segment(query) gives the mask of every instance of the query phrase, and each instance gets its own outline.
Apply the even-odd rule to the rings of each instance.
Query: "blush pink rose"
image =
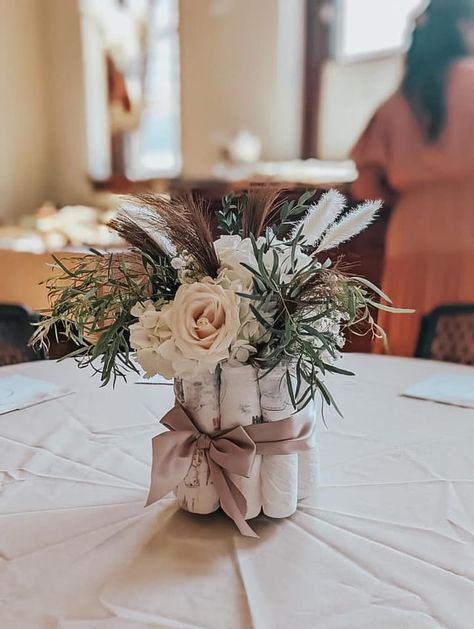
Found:
[[[232,290],[228,290],[208,279],[199,282],[181,285],[176,294],[172,307],[166,313],[167,322],[171,330],[173,340],[185,359],[191,359],[211,365],[216,365],[221,361],[229,358],[229,348],[236,339],[240,324],[238,298]]]

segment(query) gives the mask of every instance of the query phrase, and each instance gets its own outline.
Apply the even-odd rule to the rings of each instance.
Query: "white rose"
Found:
[[[261,339],[265,333],[265,331],[263,327],[254,316],[251,314],[243,321],[238,333],[239,339],[246,341],[258,343]]]
[[[172,258],[170,263],[173,269],[178,270],[180,270],[184,268],[186,263],[185,264],[185,260],[182,257],[178,256],[174,258]]]
[[[214,242],[215,248],[218,254],[220,253],[225,255],[227,252],[231,252],[237,250],[242,242],[242,238],[238,235],[224,235]]]
[[[236,293],[240,293],[251,294],[253,287],[252,283],[253,281],[250,275],[245,279],[242,274],[237,273],[232,269],[221,266],[219,273],[214,282],[227,290],[231,290]]]
[[[244,290],[249,292],[252,288],[253,282],[253,273],[244,267],[242,263],[246,264],[256,269],[257,265],[251,240],[249,238],[243,239],[239,236],[221,236],[214,244],[217,253],[221,263],[220,271],[226,271],[226,277],[231,281],[240,281]],[[267,253],[264,257],[264,263],[271,268],[273,258]],[[259,237],[256,242],[258,248],[262,247],[265,242],[265,238]]]
[[[253,280],[253,274],[240,263],[255,267],[256,261],[252,251],[239,248],[242,243],[240,236],[222,236],[214,243],[217,254],[221,263],[219,270],[218,282],[225,286],[226,283],[230,288],[236,283],[240,285],[239,290],[244,292],[252,290]]]
[[[228,290],[210,280],[180,286],[177,292],[172,307],[166,312],[166,320],[170,328],[173,340],[185,359],[197,360],[204,366],[215,367],[220,361],[228,359],[230,346],[236,339],[238,330],[240,326],[238,298],[232,290]]]

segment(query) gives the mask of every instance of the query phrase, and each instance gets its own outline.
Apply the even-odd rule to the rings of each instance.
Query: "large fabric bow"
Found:
[[[184,408],[178,404],[165,415],[160,422],[170,430],[154,437],[152,444],[153,455],[150,488],[147,505],[151,504],[163,497],[175,488],[186,476],[190,467],[196,450],[202,450],[209,466],[210,476],[220,500],[222,508],[232,518],[242,534],[246,536],[258,537],[245,520],[247,506],[246,499],[232,480],[230,475],[250,477],[256,454],[269,454],[274,455],[294,453],[312,448],[315,444],[315,424],[314,419],[309,420],[301,413],[276,422],[255,424],[243,427],[239,426],[229,430],[207,435],[198,430]]]

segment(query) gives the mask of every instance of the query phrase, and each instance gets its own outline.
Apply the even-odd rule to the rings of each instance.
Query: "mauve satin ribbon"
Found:
[[[250,476],[256,454],[269,455],[291,454],[310,449],[316,445],[315,419],[309,420],[302,414],[297,414],[279,421],[242,426],[208,435],[199,432],[181,404],[176,406],[165,415],[161,421],[170,431],[154,436],[152,443],[152,465],[150,489],[146,506],[155,502],[169,493],[184,479],[189,469],[196,449],[202,449],[209,465],[210,475],[224,511],[233,519],[239,530],[245,536],[258,537],[245,520],[246,499],[228,475],[233,474],[246,477]]]

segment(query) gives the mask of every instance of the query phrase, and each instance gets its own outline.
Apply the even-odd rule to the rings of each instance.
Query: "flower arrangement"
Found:
[[[326,373],[350,374],[336,365],[349,330],[384,337],[373,316],[374,308],[402,312],[391,307],[389,298],[367,280],[348,274],[341,259],[331,260],[328,253],[366,228],[375,218],[382,204],[374,200],[347,210],[344,196],[332,189],[315,201],[316,192],[306,192],[297,200],[288,200],[281,191],[258,187],[244,193],[227,195],[214,216],[204,201],[187,198],[171,199],[145,194],[127,198],[109,227],[131,245],[127,252],[106,254],[95,250],[67,266],[56,257],[57,274],[47,282],[52,305],[35,334],[34,341],[45,344],[52,330],[60,328],[79,348],[71,354],[84,366],[91,365],[100,372],[103,385],[140,366],[149,378],[159,373],[166,378],[191,378],[214,372],[222,364],[242,365],[251,364],[268,372],[284,363],[290,395],[295,407],[304,408],[319,391],[327,404],[335,403],[323,380]]]
[[[48,282],[52,308],[39,325],[34,340],[43,344],[58,327],[78,345],[73,354],[82,366],[91,365],[100,373],[104,385],[129,371],[142,369],[149,378],[157,374],[175,380],[176,404],[160,422],[170,430],[154,437],[149,505],[174,490],[180,507],[194,513],[211,513],[221,506],[245,536],[256,536],[247,521],[262,512],[277,519],[294,514],[298,501],[310,495],[318,483],[319,457],[314,399],[319,391],[324,402],[336,405],[324,381],[327,373],[353,375],[337,365],[348,331],[385,336],[373,318],[373,309],[393,310],[387,297],[367,280],[349,274],[341,259],[332,260],[327,253],[363,230],[373,221],[382,204],[372,201],[347,210],[345,197],[332,189],[315,201],[316,192],[306,192],[297,200],[290,200],[281,192],[260,187],[245,193],[227,195],[215,215],[203,201],[144,195],[128,198],[109,226],[131,246],[126,252],[105,254],[96,250],[66,266],[57,258],[57,274]]]

